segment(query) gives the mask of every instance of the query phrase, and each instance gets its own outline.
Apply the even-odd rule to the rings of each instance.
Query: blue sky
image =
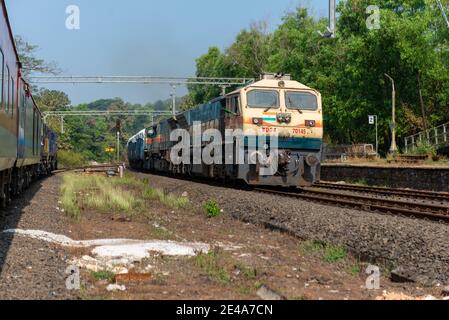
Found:
[[[300,4],[308,7],[314,16],[327,16],[328,0],[169,0],[38,0],[6,0],[8,10],[14,34],[21,35],[26,40],[39,46],[38,56],[49,61],[55,61],[66,75],[142,75],[165,76],[192,76],[195,72],[195,59],[202,54],[211,46],[217,46],[222,49],[230,45],[239,31],[254,22],[267,19],[271,29],[275,29],[286,12],[294,10]],[[97,99],[119,97],[134,103],[141,103],[169,98],[170,89],[166,86],[116,85],[73,85],[52,85],[48,88],[63,90],[68,93],[73,104],[93,101]],[[78,5],[81,12],[81,30],[69,30],[64,26],[67,16],[65,12],[68,5]],[[187,91],[182,87],[177,94],[182,95]]]

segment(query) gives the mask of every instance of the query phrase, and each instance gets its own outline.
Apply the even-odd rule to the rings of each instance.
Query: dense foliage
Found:
[[[361,143],[374,141],[374,129],[368,125],[368,114],[378,114],[382,149],[387,151],[390,140],[391,102],[391,83],[383,74],[387,73],[395,79],[397,94],[397,110],[399,145],[405,136],[449,120],[448,105],[449,101],[448,44],[449,31],[434,0],[348,0],[339,2],[338,30],[337,39],[322,38],[317,31],[326,29],[327,19],[316,21],[303,7],[287,14],[277,29],[270,33],[264,24],[256,24],[238,34],[234,43],[222,52],[219,48],[213,47],[205,54],[197,59],[197,76],[257,77],[262,71],[290,73],[297,80],[321,91],[324,103],[326,142],[331,143]],[[191,86],[187,100],[191,105],[203,102],[220,94],[217,88]],[[380,29],[368,30],[366,23],[371,14],[365,11],[369,5],[378,5],[380,9]]]
[[[105,148],[112,147],[116,149],[117,120],[120,120],[121,131],[120,142],[121,159],[124,160],[125,149],[128,139],[143,128],[147,127],[151,125],[151,116],[110,116],[90,117],[68,116],[64,118],[64,132],[61,131],[61,123],[59,118],[48,118],[48,124],[57,132],[60,151],[60,161],[69,166],[79,166],[88,161],[104,162],[116,159],[116,152],[107,153]],[[62,110],[81,111],[95,110],[104,111],[108,110],[112,111],[123,110],[144,110],[148,111],[157,110],[169,110],[171,100],[163,101],[158,101],[153,104],[149,103],[145,105],[125,103],[121,98],[99,100],[88,104],[83,104],[69,108],[70,102],[65,94],[59,91],[42,90],[36,95],[35,99],[41,110],[46,111]]]

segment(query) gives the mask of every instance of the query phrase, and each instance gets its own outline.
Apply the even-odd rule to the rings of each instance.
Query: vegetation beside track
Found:
[[[116,177],[108,177],[104,175],[96,174],[80,174],[68,173],[63,176],[63,182],[61,188],[61,201],[64,212],[73,219],[78,220],[83,210],[89,209],[107,213],[123,214],[128,216],[143,213],[145,206],[145,201],[156,200],[160,202],[164,205],[171,208],[186,208],[189,204],[189,199],[186,197],[179,197],[159,189],[152,188],[148,186],[148,181],[139,180],[130,175],[126,175],[122,178]]]

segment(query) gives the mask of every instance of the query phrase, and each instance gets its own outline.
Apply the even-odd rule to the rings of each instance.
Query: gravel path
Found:
[[[62,248],[42,241],[0,233],[0,299],[63,299],[74,298],[65,286],[65,276],[67,254]],[[38,229],[63,234],[69,234],[69,228],[65,218],[61,212],[56,209],[58,201],[59,185],[59,176],[54,176],[41,180],[31,186],[23,196],[13,201],[9,208],[0,211],[0,230],[15,228],[28,229]]]
[[[190,199],[199,205],[209,199],[214,198],[225,211],[236,218],[250,222],[263,224],[282,229],[294,234],[300,238],[318,241],[330,244],[338,244],[346,246],[351,252],[365,259],[369,258],[390,266],[399,267],[401,275],[427,285],[433,284],[437,281],[445,283],[449,278],[449,226],[444,224],[396,216],[385,215],[317,204],[290,198],[286,198],[249,191],[237,190],[188,181],[172,179],[165,177],[137,174],[141,176],[149,176],[151,185],[179,194],[187,192]]]

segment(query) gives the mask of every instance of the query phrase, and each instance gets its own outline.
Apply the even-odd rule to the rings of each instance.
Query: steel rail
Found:
[[[390,200],[355,195],[351,195],[314,190],[308,189],[296,192],[281,191],[272,189],[256,188],[254,191],[306,200],[327,204],[350,207],[366,211],[373,211],[397,215],[409,216],[417,218],[439,221],[449,222],[449,207],[429,204],[417,204],[404,201]]]
[[[449,201],[449,193],[407,189],[380,187],[362,186],[356,185],[352,185],[329,183],[318,183],[313,186],[316,187],[326,189],[344,190],[351,191],[368,193],[385,195],[386,196],[397,196],[417,198],[440,201]]]

